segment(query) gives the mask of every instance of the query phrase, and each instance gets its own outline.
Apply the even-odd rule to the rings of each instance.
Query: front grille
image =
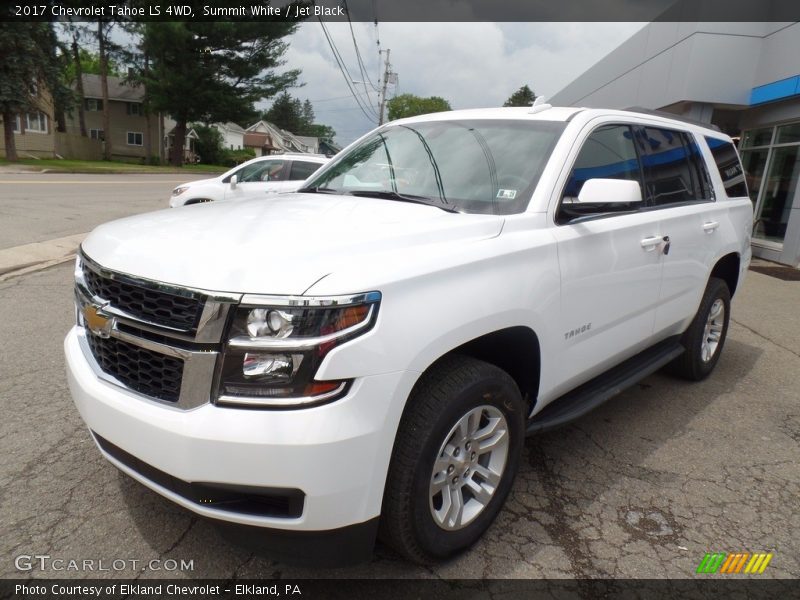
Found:
[[[259,516],[286,518],[299,518],[303,514],[305,495],[300,489],[286,488],[267,488],[205,482],[187,482],[162,471],[148,464],[105,439],[96,433],[92,432],[100,447],[107,453],[130,469],[152,482],[196,504],[210,507],[227,512]]]
[[[88,332],[86,336],[91,352],[102,371],[115,378],[127,387],[148,396],[171,402],[177,402],[179,398],[184,365],[182,360],[142,348],[115,338],[101,338]]]
[[[161,325],[182,330],[191,331],[197,327],[202,311],[204,302],[202,298],[180,296],[156,289],[101,275],[84,265],[83,272],[87,287],[92,294],[110,303],[112,307],[123,311],[135,318]]]

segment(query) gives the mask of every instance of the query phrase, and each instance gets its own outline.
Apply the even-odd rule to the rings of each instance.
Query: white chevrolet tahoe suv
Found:
[[[694,381],[708,376],[720,357],[729,323],[730,303],[749,265],[752,209],[737,152],[729,137],[712,128],[642,112],[540,107],[457,111],[394,121],[360,138],[307,181],[303,189],[268,202],[210,203],[183,214],[177,230],[172,210],[140,215],[100,226],[83,242],[76,266],[77,323],[64,341],[72,397],[101,453],[120,470],[169,499],[236,532],[257,532],[265,547],[301,561],[368,557],[377,536],[409,559],[424,562],[444,558],[473,545],[501,510],[519,465],[525,437],[571,421],[662,366]]]
[[[261,198],[283,192],[296,191],[306,179],[326,163],[329,159],[321,155],[297,154],[283,154],[258,157],[245,162],[214,178],[197,180],[181,184],[172,190],[169,206],[173,208],[181,206],[224,200],[240,200],[254,198]]]

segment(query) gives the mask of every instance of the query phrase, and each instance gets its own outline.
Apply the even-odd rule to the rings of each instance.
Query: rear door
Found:
[[[555,213],[554,235],[557,241],[561,279],[561,351],[559,389],[565,391],[629,357],[649,345],[653,332],[662,269],[661,234],[658,216],[633,203],[610,207],[606,205],[576,205],[573,200],[587,180],[595,178],[633,179],[643,187],[642,172],[632,125],[615,123],[596,126],[583,133]]]
[[[288,178],[283,187],[284,191],[296,191],[306,179],[307,179],[322,166],[322,164],[307,160],[292,160]]]
[[[655,320],[655,331],[658,338],[683,332],[688,320],[695,314],[707,281],[710,267],[715,257],[714,235],[723,217],[719,214],[723,207],[715,202],[711,180],[696,138],[692,133],[662,126],[644,126],[636,131],[642,147],[646,197],[651,210],[657,212],[652,216],[661,220],[661,234],[669,238],[669,244],[662,247],[664,265],[658,307]]]

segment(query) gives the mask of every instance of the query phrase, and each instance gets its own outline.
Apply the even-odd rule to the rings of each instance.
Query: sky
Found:
[[[356,22],[352,25],[353,33],[370,80],[376,87],[384,66],[379,63],[377,40],[383,50],[389,49],[392,69],[398,75],[398,85],[389,85],[387,97],[403,93],[446,98],[454,109],[500,106],[516,90],[526,84],[538,95],[552,96],[647,23],[498,23],[486,22],[442,23],[379,23],[377,31],[373,23]],[[357,104],[335,59],[319,21],[303,23],[289,40],[285,67],[302,69],[300,81],[306,85],[289,90],[293,96],[312,100],[317,122],[331,126],[336,130],[338,143],[347,144],[377,125],[378,94],[369,83],[352,85],[362,98],[369,98],[368,117]],[[363,81],[348,23],[329,23],[325,25],[353,80]],[[258,108],[266,108],[271,103],[263,102]]]

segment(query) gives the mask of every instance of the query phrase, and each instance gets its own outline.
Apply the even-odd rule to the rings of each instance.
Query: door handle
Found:
[[[656,246],[660,244],[664,241],[662,237],[656,236],[648,236],[650,237],[643,238],[640,243],[642,248],[649,252],[654,250]]]
[[[708,221],[710,222],[705,222],[703,225],[703,230],[707,233],[711,233],[716,230],[719,226],[719,223],[715,221]]]

